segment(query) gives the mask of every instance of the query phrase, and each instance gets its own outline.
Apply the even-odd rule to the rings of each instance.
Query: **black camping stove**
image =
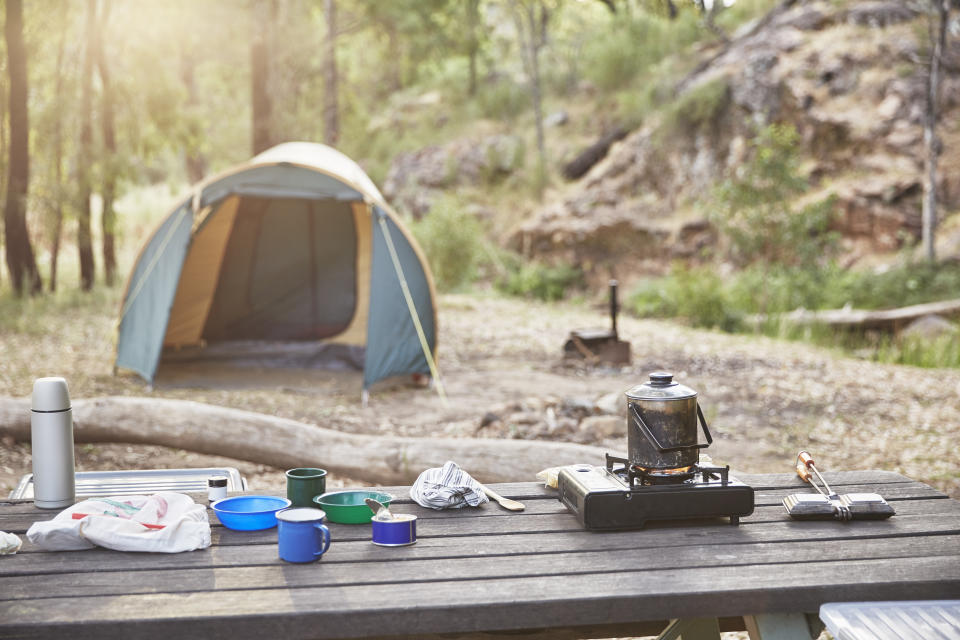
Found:
[[[699,518],[728,517],[731,525],[738,525],[740,517],[752,514],[754,509],[754,489],[729,476],[729,467],[714,467],[697,464],[680,470],[647,470],[634,467],[628,460],[607,454],[605,468],[582,464],[562,468],[558,476],[559,499],[577,518],[584,528],[591,530],[637,529],[643,527],[648,520],[669,520]]]

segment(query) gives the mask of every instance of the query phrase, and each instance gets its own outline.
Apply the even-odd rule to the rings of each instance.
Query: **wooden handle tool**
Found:
[[[511,511],[523,511],[526,507],[518,501],[501,496],[484,485],[480,484],[481,488],[488,497],[496,501],[504,508]]]

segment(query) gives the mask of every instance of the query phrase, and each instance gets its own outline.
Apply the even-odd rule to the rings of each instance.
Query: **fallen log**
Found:
[[[324,468],[332,473],[373,483],[392,484],[411,484],[424,469],[441,466],[448,460],[453,460],[482,482],[532,481],[537,472],[547,467],[584,462],[599,464],[604,458],[604,448],[560,442],[466,438],[422,438],[348,433],[263,414],[182,400],[129,397],[101,397],[73,400],[74,440],[78,443],[102,442],[159,445],[286,468],[308,466]],[[30,439],[30,400],[0,397],[0,434],[26,441]]]
[[[613,144],[627,136],[630,130],[620,126],[604,134],[596,141],[582,151],[562,168],[562,174],[566,180],[576,180],[585,175],[590,169],[604,158]]]
[[[897,332],[913,321],[925,316],[938,315],[946,317],[960,314],[960,299],[913,305],[896,309],[880,310],[839,309],[833,310],[811,311],[800,309],[784,314],[779,314],[779,318],[792,324],[805,325],[820,324],[840,329],[882,330],[893,332]],[[763,324],[769,317],[764,315],[751,317],[751,322],[757,325]]]

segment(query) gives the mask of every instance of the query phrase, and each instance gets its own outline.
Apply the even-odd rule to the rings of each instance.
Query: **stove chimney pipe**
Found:
[[[610,302],[610,310],[613,338],[619,341],[617,325],[617,316],[619,309],[617,297],[618,281],[614,279],[609,280]]]

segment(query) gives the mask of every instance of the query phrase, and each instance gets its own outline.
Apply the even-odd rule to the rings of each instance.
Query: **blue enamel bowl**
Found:
[[[253,495],[244,495],[225,498],[212,503],[211,507],[222,524],[229,529],[241,531],[251,531],[268,529],[277,526],[276,512],[291,506],[291,501],[285,498],[273,496]]]

